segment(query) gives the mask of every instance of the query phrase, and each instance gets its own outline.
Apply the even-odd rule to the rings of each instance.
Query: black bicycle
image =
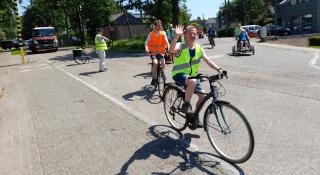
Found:
[[[199,113],[207,102],[209,104],[205,111],[203,121],[204,129],[212,146],[221,157],[227,161],[234,163],[242,163],[248,160],[252,155],[254,148],[254,138],[252,129],[244,114],[237,108],[228,102],[219,100],[223,86],[218,80],[220,80],[227,76],[227,72],[225,70],[223,73],[212,76],[208,76],[200,74],[194,77],[188,77],[191,79],[198,79],[201,81],[208,81],[210,85],[210,92],[205,95],[204,99],[195,110],[194,113],[186,115],[182,110],[182,105],[184,102],[185,91],[179,86],[172,83],[167,85],[163,98],[165,114],[171,126],[176,130],[181,131],[188,127],[193,130],[198,128]]]
[[[150,52],[149,53],[150,56],[154,56],[156,57],[158,61],[157,68],[157,75],[155,87],[157,92],[158,91],[160,97],[162,98],[165,88],[165,82],[166,78],[164,72],[162,68],[161,61],[162,56],[161,54],[157,54]],[[154,66],[153,63],[152,66]]]
[[[209,39],[208,39],[212,48],[214,48],[216,46],[215,43],[214,36],[208,36]]]
[[[82,64],[89,63],[91,59],[91,55],[88,55],[85,49],[83,48],[75,48],[77,49],[73,49],[73,57],[75,62],[79,64]]]

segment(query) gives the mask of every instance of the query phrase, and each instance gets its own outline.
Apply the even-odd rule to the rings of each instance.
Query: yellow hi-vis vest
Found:
[[[107,45],[104,39],[103,39],[101,43],[98,38],[98,33],[95,37],[95,41],[96,51],[107,50]]]
[[[195,56],[192,58],[190,58],[190,55],[189,48],[187,48],[185,44],[182,44],[181,46],[181,50],[180,55],[174,58],[174,63],[172,73],[171,72],[172,77],[179,73],[183,73],[189,75],[189,76],[193,76],[197,75],[199,66],[202,56],[202,49],[200,45],[198,44],[196,44],[195,51]]]

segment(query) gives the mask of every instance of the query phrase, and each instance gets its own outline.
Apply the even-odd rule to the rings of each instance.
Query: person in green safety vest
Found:
[[[166,32],[167,37],[169,42],[171,42],[171,41],[174,37],[175,33],[175,29],[174,29],[172,24],[169,24],[169,27],[167,31]]]
[[[201,60],[205,61],[211,68],[221,73],[222,73],[223,69],[216,64],[216,63],[209,59],[204,50],[199,44],[195,42],[197,37],[197,31],[196,27],[192,26],[187,26],[184,32],[183,26],[180,25],[176,27],[175,36],[170,45],[170,53],[174,53],[175,55],[173,69],[171,74],[174,80],[178,85],[182,86],[186,86],[185,97],[185,101],[182,106],[182,110],[186,113],[193,113],[192,106],[190,102],[195,91],[196,92],[202,92],[200,93],[195,93],[198,95],[199,99],[196,105],[198,106],[204,97],[203,90],[199,81],[195,79],[188,79],[189,76],[197,76],[199,67]],[[178,39],[184,35],[185,43],[177,43]]]
[[[97,55],[100,60],[99,65],[99,72],[105,72],[107,70],[105,64],[105,56],[106,58],[105,52],[107,49],[107,43],[105,43],[109,41],[109,39],[103,36],[103,31],[102,29],[98,29],[97,31],[97,35],[95,37],[95,45],[96,53]]]

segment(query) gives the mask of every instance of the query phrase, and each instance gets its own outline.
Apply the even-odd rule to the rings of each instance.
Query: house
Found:
[[[291,29],[291,34],[315,33],[320,33],[320,1],[318,0],[278,0],[275,9],[275,21],[278,25]]]
[[[216,29],[220,28],[219,27],[219,25],[216,19],[217,18],[210,18],[205,22],[205,26],[208,27],[206,28],[213,27]]]
[[[130,38],[130,35],[127,23],[126,17],[124,13],[120,13],[111,16],[111,23],[110,27],[104,27],[105,34],[113,40],[126,39]],[[133,37],[144,35],[147,35],[150,31],[147,25],[143,24],[143,23],[140,18],[136,18],[136,17],[129,13],[127,13],[128,21],[131,33]]]

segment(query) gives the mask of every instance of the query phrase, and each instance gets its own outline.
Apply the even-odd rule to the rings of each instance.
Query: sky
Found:
[[[192,16],[191,19],[196,19],[197,17],[201,17],[202,19],[203,15],[205,19],[216,17],[217,11],[218,13],[219,8],[224,2],[224,0],[187,0],[187,8],[189,9]]]
[[[201,17],[202,19],[203,15],[205,19],[211,18],[212,17],[216,17],[216,15],[220,7],[224,1],[225,0],[187,0],[187,6],[190,11],[191,15],[192,15],[191,19],[196,19],[197,17]],[[19,4],[19,15],[23,15],[21,14],[25,11],[24,10],[21,6],[23,6],[25,7],[30,4],[29,1],[31,0],[23,0],[23,2],[20,6]]]
[[[18,4],[18,7],[19,15],[22,16],[24,11],[26,10],[22,7],[26,7],[30,4],[30,0],[23,0],[22,3],[23,4]]]

